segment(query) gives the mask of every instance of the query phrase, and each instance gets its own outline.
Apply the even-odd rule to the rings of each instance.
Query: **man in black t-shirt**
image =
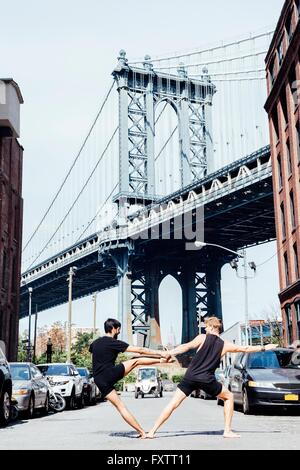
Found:
[[[119,321],[114,319],[108,319],[104,324],[105,336],[96,339],[91,345],[89,350],[92,354],[93,364],[93,373],[95,382],[102,394],[102,397],[110,401],[118,410],[126,422],[136,430],[141,438],[145,438],[146,434],[134,417],[128,410],[118,395],[114,387],[115,384],[134,369],[140,366],[158,364],[162,362],[166,363],[171,360],[169,352],[151,350],[146,348],[131,346],[127,343],[116,339],[120,333],[121,325]],[[138,353],[142,355],[154,356],[154,358],[141,357],[126,361],[115,366],[116,358],[120,352]]]

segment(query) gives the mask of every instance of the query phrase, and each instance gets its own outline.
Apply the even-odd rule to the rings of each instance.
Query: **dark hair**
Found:
[[[118,320],[109,318],[105,321],[104,326],[105,333],[109,333],[111,332],[113,328],[117,328],[116,329],[121,327],[121,324]]]

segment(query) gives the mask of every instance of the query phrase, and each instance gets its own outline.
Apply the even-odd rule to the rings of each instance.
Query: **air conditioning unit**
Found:
[[[23,98],[18,85],[13,79],[0,79],[0,135],[19,137],[20,135],[20,106],[23,102]]]

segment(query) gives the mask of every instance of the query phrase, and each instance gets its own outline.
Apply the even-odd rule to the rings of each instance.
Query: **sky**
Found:
[[[32,0],[16,0],[12,3],[1,2],[0,19],[0,77],[13,77],[20,86],[25,102],[22,108],[20,141],[24,147],[23,195],[24,199],[24,238],[25,240],[41,217],[85,136],[111,80],[111,72],[115,65],[120,48],[125,50],[131,59],[149,54],[153,56],[170,52],[187,50],[252,32],[263,30],[275,26],[284,0],[253,0],[249,2],[238,0],[216,0],[209,2],[202,0],[153,0],[149,2],[126,1],[72,0],[39,2]],[[249,305],[251,315],[257,318],[277,302],[278,281],[276,256],[258,270],[256,279],[249,281]],[[222,271],[222,291],[225,328],[244,318],[244,294],[243,283],[227,265]],[[161,289],[161,321],[164,342],[168,340],[170,320],[174,327],[176,338],[180,340],[179,290],[174,280],[167,279]],[[104,318],[110,315],[116,316],[116,291],[112,290],[99,295],[98,304],[98,323],[101,330]],[[79,326],[92,326],[92,304],[90,299],[74,302],[74,322]],[[270,244],[249,250],[248,256],[259,264],[276,254],[276,245]],[[39,325],[49,324],[57,320],[66,321],[67,305],[39,314]],[[20,324],[21,332],[27,327],[27,320],[22,320]]]

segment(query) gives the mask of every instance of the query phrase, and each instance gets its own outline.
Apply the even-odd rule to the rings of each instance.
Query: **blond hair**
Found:
[[[206,327],[210,327],[219,331],[220,333],[222,330],[222,324],[221,320],[216,317],[210,317],[206,319],[205,322]]]

